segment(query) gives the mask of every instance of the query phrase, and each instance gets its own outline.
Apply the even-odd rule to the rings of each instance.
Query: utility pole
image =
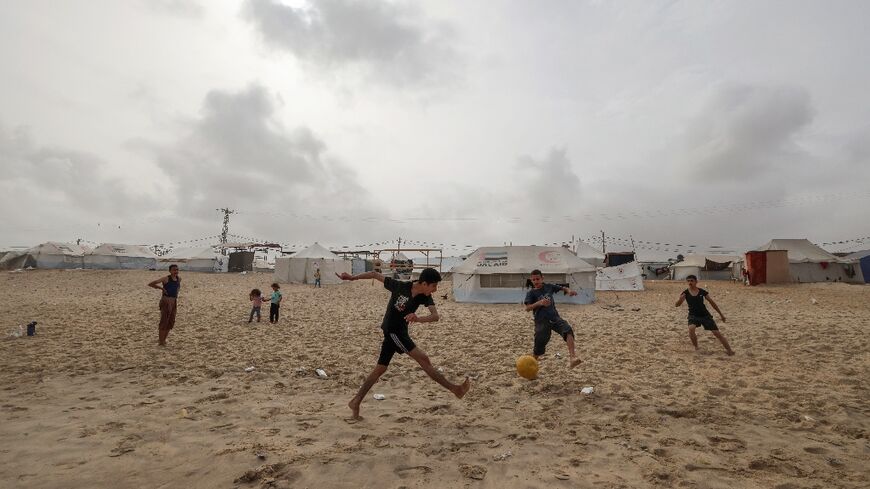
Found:
[[[603,230],[601,231],[602,241],[602,253],[606,255],[605,244],[605,234]]]
[[[224,245],[227,243],[228,228],[230,215],[237,212],[228,208],[221,208],[216,210],[224,214],[222,232],[220,238],[220,243]]]

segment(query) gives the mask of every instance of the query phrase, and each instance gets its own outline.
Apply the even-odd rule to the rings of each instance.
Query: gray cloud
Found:
[[[215,209],[227,206],[239,210],[241,215],[233,218],[238,233],[278,240],[287,240],[302,235],[311,239],[352,234],[353,229],[340,231],[316,220],[321,217],[351,216],[351,228],[365,230],[365,223],[360,219],[367,214],[383,215],[383,211],[373,210],[368,193],[357,184],[355,172],[340,161],[328,155],[327,144],[305,126],[287,130],[276,118],[277,100],[261,86],[253,85],[239,92],[211,91],[205,98],[200,117],[186,122],[179,139],[166,145],[138,140],[129,145],[150,154],[171,182],[178,205],[177,213],[199,220],[215,222]]]
[[[104,224],[124,222],[132,216],[141,217],[141,211],[154,207],[158,201],[155,196],[149,196],[138,192],[121,179],[106,176],[110,163],[93,154],[70,149],[39,144],[33,140],[26,127],[9,128],[0,123],[0,161],[4,170],[0,174],[0,207],[16,211],[6,213],[0,220],[8,244],[30,235],[40,235],[47,239],[71,239],[75,236],[81,236],[83,229],[97,226],[101,220]],[[26,242],[18,244],[34,244]]]
[[[534,209],[547,215],[562,215],[567,214],[559,208],[580,200],[581,192],[581,182],[574,170],[565,149],[552,149],[545,158],[538,160],[530,156],[521,157],[518,164],[519,173],[525,176],[519,180],[521,186],[520,190],[526,197],[526,202]]]
[[[812,122],[814,114],[808,93],[802,89],[791,87],[769,87],[729,84],[721,87],[714,92],[700,112],[690,121],[685,136],[685,151],[683,155],[683,170],[695,180],[716,179],[738,181],[775,171],[793,169],[793,165],[802,158],[802,151],[796,144],[797,135]]]
[[[346,69],[361,69],[365,76],[396,86],[448,82],[455,74],[459,56],[451,46],[452,29],[444,23],[427,22],[417,10],[409,6],[376,1],[322,0],[305,7],[295,8],[273,0],[247,0],[242,11],[242,17],[254,25],[267,45],[289,52],[301,60],[327,70]]]
[[[143,0],[141,3],[146,7],[151,10],[158,13],[172,15],[192,19],[201,19],[204,15],[204,10],[201,4],[194,0]]]

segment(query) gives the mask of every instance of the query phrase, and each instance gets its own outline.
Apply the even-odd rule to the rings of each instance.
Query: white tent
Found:
[[[276,282],[285,283],[293,283],[314,284],[314,271],[319,268],[321,272],[321,281],[322,285],[339,283],[342,281],[334,274],[351,273],[352,269],[352,264],[350,260],[346,260],[336,255],[317,243],[314,244],[290,257],[276,258],[273,278]]]
[[[832,254],[817,246],[806,239],[775,239],[756,249],[756,251],[779,250],[787,250],[788,254],[790,278],[794,282],[814,282],[837,281],[856,283],[863,283],[863,279],[860,273],[860,266],[853,260],[843,259]]]
[[[638,262],[634,261],[617,266],[597,269],[595,288],[599,291],[639,291],[644,290],[644,286],[641,267]]]
[[[78,245],[70,243],[47,242],[26,250],[26,253],[32,257],[36,264],[36,268],[51,269],[70,269],[83,268],[83,260],[86,250],[82,247]]]
[[[736,255],[718,254],[689,254],[681,261],[671,266],[674,280],[684,280],[689,275],[694,275],[700,280],[728,280],[739,278],[739,273],[742,269],[739,264],[742,260],[742,257]]]
[[[595,267],[600,267],[604,265],[605,254],[581,240],[578,240],[575,253],[579,258]]]
[[[172,264],[177,264],[180,271],[207,272],[226,272],[228,267],[228,257],[221,254],[212,247],[202,247],[198,248],[177,248],[172,250],[167,254],[159,258],[160,268],[165,269]]]
[[[519,246],[483,247],[470,254],[463,262],[453,267],[453,286],[454,298],[458,302],[493,303],[521,303],[527,291],[525,286],[532,270],[540,269],[544,275],[545,282],[565,284],[579,294],[574,297],[559,295],[556,299],[557,303],[587,304],[593,302],[595,289],[595,268],[575,255],[572,251],[559,247]]]
[[[157,264],[157,256],[147,246],[104,243],[89,251],[83,257],[84,268],[95,269],[137,269],[141,270],[150,269],[155,269]]]

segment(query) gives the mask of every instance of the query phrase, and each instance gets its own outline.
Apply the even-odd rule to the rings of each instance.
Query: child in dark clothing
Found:
[[[682,292],[675,306],[680,307],[684,301],[687,302],[689,310],[688,314],[689,336],[692,343],[696,351],[698,350],[698,344],[695,329],[698,326],[703,326],[705,330],[711,331],[716,338],[722,343],[728,355],[735,355],[725,337],[720,333],[712,315],[707,309],[704,303],[705,298],[720,316],[723,323],[727,320],[716,303],[710,298],[707,291],[697,287],[697,278],[694,274],[687,277],[688,288]]]

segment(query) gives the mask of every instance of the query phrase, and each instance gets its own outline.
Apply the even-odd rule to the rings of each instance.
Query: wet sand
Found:
[[[451,289],[447,281],[435,296],[442,321],[412,326],[411,336],[453,382],[471,375],[473,386],[461,401],[429,379],[408,356],[398,356],[362,405],[363,421],[354,422],[346,405],[375,363],[382,336],[378,327],[389,295],[378,283],[364,281],[316,289],[285,284],[281,323],[269,325],[267,306],[261,324],[247,325],[249,289],[269,289],[271,274],[184,274],[177,323],[166,348],[156,346],[159,292],[144,286],[160,273],[123,271],[32,271],[0,275],[0,487],[163,487],[481,487],[655,487],[754,488],[867,487],[870,419],[870,287],[826,284],[749,288],[725,282],[702,282],[729,318],[721,327],[737,354],[729,358],[713,336],[699,330],[700,353],[693,352],[686,331],[686,308],[673,308],[683,283],[649,282],[641,293],[599,293],[595,305],[558,307],[576,331],[581,366],[569,371],[565,344],[554,334],[537,380],[529,382],[515,375],[514,359],[531,350],[533,324],[519,305],[458,304],[440,297]],[[32,319],[40,322],[36,338],[7,338],[9,329]],[[325,369],[328,379],[317,378],[315,368]],[[594,386],[594,394],[580,394],[583,386]]]

